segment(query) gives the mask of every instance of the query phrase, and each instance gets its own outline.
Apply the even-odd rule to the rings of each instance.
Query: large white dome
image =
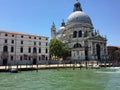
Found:
[[[90,17],[88,15],[81,11],[74,11],[76,12],[72,12],[72,15],[71,13],[67,19],[67,24],[79,22],[77,23],[87,23],[91,25],[92,25],[92,23]]]

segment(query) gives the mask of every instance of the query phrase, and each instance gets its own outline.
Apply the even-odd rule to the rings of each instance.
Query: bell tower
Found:
[[[54,23],[54,21],[51,27],[51,39],[56,38],[56,27]]]

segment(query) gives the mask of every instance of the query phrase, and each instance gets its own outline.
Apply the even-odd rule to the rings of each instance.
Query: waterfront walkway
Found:
[[[87,65],[87,67],[86,66],[86,64],[54,64],[46,65],[42,65],[38,64],[40,65],[20,65],[6,66],[0,66],[0,71],[8,71],[12,68],[15,68],[22,71],[23,70],[33,70],[46,69],[50,69],[63,68],[74,68],[72,69],[77,68],[82,68],[82,67],[89,68],[101,68],[99,67],[100,65],[95,64],[91,64]],[[110,66],[107,64],[102,64],[102,66]]]
[[[50,65],[20,65],[6,66],[0,66],[0,71],[3,71],[8,70],[12,68],[16,68],[20,70],[26,70],[39,69],[50,69],[63,68],[73,68],[71,67],[77,68],[82,66],[84,65],[76,64],[54,64]]]

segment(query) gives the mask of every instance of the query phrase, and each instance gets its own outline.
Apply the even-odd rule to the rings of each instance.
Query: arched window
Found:
[[[42,55],[42,60],[45,60],[45,55]]]
[[[77,42],[74,46],[74,48],[78,48],[82,47],[82,45],[78,43]]]
[[[37,50],[34,46],[33,51],[33,53],[37,53]]]
[[[20,50],[21,53],[23,53],[23,47],[21,47]]]
[[[78,36],[81,37],[82,37],[82,31],[79,31]]]
[[[46,53],[48,53],[48,49],[46,47]]]
[[[3,52],[7,52],[8,51],[8,47],[6,46],[3,47]]]
[[[14,47],[11,47],[11,52],[14,52]]]
[[[73,38],[76,38],[77,36],[77,31],[74,31],[73,34]]]
[[[28,53],[31,53],[31,48],[29,46],[28,51]]]
[[[48,60],[48,57],[46,55],[46,60]]]
[[[41,48],[39,48],[39,53],[41,53]]]

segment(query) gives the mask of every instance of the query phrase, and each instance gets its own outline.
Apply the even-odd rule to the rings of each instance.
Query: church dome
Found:
[[[64,32],[65,28],[66,27],[62,26],[58,29],[58,34],[62,34]]]
[[[68,16],[67,20],[67,24],[76,23],[86,23],[92,25],[92,22],[90,18],[87,14],[82,11],[81,4],[77,1],[79,0],[77,0],[74,5],[74,8],[72,13]]]
[[[64,32],[65,28],[65,24],[64,19],[61,24],[61,26],[58,30],[58,34],[62,34]]]
[[[92,25],[92,23],[90,17],[88,15],[81,11],[75,11],[77,12],[73,12],[72,15],[71,13],[67,19],[67,24],[73,23],[77,23],[75,22],[80,23],[87,23],[91,25]]]

